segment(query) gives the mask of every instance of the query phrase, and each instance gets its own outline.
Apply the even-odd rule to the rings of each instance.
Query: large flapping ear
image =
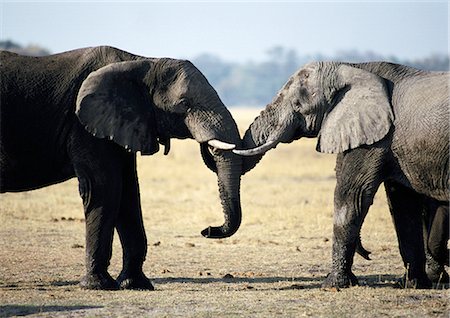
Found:
[[[78,94],[76,106],[76,113],[86,130],[98,138],[107,138],[133,152],[139,151],[143,154],[153,154],[159,150],[156,128],[155,115],[148,88],[144,84],[143,79],[152,65],[150,61],[142,60],[140,61],[129,61],[110,64],[89,74],[82,84]]]
[[[339,65],[337,71],[338,81],[342,81],[344,89],[340,92],[344,95],[338,96],[335,106],[331,105],[331,111],[325,115],[319,135],[317,150],[321,152],[330,153],[338,153],[364,145],[370,145],[382,139],[389,131],[394,118],[385,81],[380,77],[367,71],[347,65]]]

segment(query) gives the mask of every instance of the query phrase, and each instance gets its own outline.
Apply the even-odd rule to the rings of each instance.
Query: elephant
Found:
[[[79,192],[83,202],[86,228],[86,274],[80,281],[81,288],[106,290],[125,289],[154,290],[153,284],[145,275],[142,268],[147,252],[147,240],[143,223],[136,166],[136,154],[151,155],[159,151],[160,145],[164,146],[164,155],[170,151],[170,138],[193,138],[198,142],[206,166],[217,174],[220,198],[225,218],[224,225],[209,227],[202,231],[203,236],[210,238],[224,238],[233,235],[239,228],[241,221],[240,182],[243,159],[229,151],[242,143],[234,118],[202,73],[190,61],[167,58],[150,58],[139,56],[108,46],[79,49],[43,57],[27,57],[4,51],[0,53],[1,90],[0,179],[0,193],[27,191],[57,183],[76,177],[79,182]],[[123,267],[116,280],[108,273],[114,229],[118,232],[123,251]]]
[[[447,207],[449,202],[449,72],[429,72],[402,65],[386,62],[350,63],[331,61],[320,62],[310,62],[293,74],[273,99],[247,129],[243,139],[243,149],[233,149],[235,153],[248,157],[243,162],[245,172],[253,168],[262,158],[265,152],[276,147],[278,143],[289,143],[302,137],[317,138],[316,151],[337,154],[336,167],[337,182],[334,194],[334,209],[331,271],[323,282],[323,287],[347,287],[359,283],[352,271],[353,258],[359,242],[359,231],[379,186],[384,182],[390,210],[396,230],[400,252],[406,269],[403,281],[406,285],[426,289],[432,285],[426,274],[422,219],[422,210],[428,206],[424,198],[438,201]]]

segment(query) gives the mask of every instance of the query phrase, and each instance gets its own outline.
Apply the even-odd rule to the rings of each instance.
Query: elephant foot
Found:
[[[427,276],[431,282],[432,284],[432,288],[439,289],[448,289],[450,285],[450,280],[449,275],[446,271],[444,266],[443,265],[439,265],[435,267],[428,266],[426,272]]]
[[[433,260],[434,261],[428,261],[427,264],[426,271],[427,277],[432,281],[433,285],[438,284],[436,285],[443,284],[448,284],[449,282],[449,276],[445,269],[444,265],[440,264]]]
[[[332,272],[327,275],[327,276],[322,284],[322,288],[328,289],[329,288],[345,288],[358,285],[358,281],[355,275],[351,272],[347,273],[339,272]]]
[[[144,273],[141,272],[137,274],[131,275],[130,273],[122,272],[117,279],[119,285],[121,289],[145,290],[150,290],[150,291],[154,290],[154,288],[153,284],[150,279],[147,278]]]
[[[119,289],[119,285],[106,271],[105,273],[97,274],[93,274],[91,273],[86,275],[80,282],[80,286],[82,289],[105,290],[117,290]]]
[[[400,287],[406,289],[406,288],[411,289],[429,289],[433,286],[430,280],[426,275],[424,277],[412,278],[406,276],[406,273],[400,280],[398,283]]]
[[[448,274],[444,269],[440,274],[438,278],[435,280],[431,279],[432,283],[432,288],[437,289],[449,289],[450,287],[450,279]]]

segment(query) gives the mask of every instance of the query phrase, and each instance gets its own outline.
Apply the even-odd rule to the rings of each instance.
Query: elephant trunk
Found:
[[[211,238],[225,238],[234,234],[238,229],[241,223],[242,216],[241,212],[240,195],[240,179],[242,168],[242,159],[230,152],[221,152],[221,153],[214,155],[215,165],[217,173],[220,198],[224,214],[225,220],[223,225],[216,227],[208,227],[201,232],[204,237]]]
[[[217,98],[215,94],[208,101],[203,102],[210,107],[203,111],[191,112],[186,119],[187,124],[195,140],[200,143],[201,152],[204,162],[208,168],[217,174],[220,199],[222,206],[225,219],[224,223],[220,226],[214,227],[211,226],[202,231],[202,235],[208,238],[225,238],[234,234],[238,229],[241,223],[240,183],[240,179],[242,172],[242,157],[231,152],[232,148],[241,146],[241,140],[237,126],[231,114],[221,102],[217,102]]]
[[[269,104],[254,121],[247,130],[243,139],[242,149],[233,150],[234,153],[243,156],[243,174],[255,167],[257,163],[261,160],[264,154],[269,150],[276,147],[281,142],[287,142],[291,141],[295,128],[294,115],[289,112],[279,112],[275,104]]]

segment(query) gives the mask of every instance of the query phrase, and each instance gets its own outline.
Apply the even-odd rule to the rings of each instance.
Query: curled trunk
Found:
[[[197,117],[191,117],[187,121],[193,136],[200,144],[201,151],[204,162],[208,168],[217,174],[219,190],[219,194],[224,215],[224,223],[220,226],[210,226],[202,231],[202,235],[208,238],[225,238],[234,234],[239,228],[242,219],[240,197],[240,178],[242,174],[242,157],[231,152],[230,150],[241,146],[241,142],[236,123],[227,109],[221,104],[214,107],[210,106],[216,112],[206,111],[197,113]],[[214,103],[204,103],[211,105]]]
[[[253,169],[267,151],[277,146],[281,142],[289,142],[295,130],[295,123],[293,114],[289,112],[283,112],[279,111],[275,104],[269,104],[253,122],[247,130],[244,136],[242,146],[242,150],[233,150],[233,152],[239,155],[245,156],[243,159],[243,174]]]
[[[214,227],[208,227],[202,231],[202,235],[208,238],[224,238],[233,235],[239,228],[242,219],[240,199],[240,179],[242,168],[242,160],[236,154],[223,152],[214,156],[214,158],[218,180],[219,192],[225,220],[222,226]]]

